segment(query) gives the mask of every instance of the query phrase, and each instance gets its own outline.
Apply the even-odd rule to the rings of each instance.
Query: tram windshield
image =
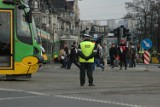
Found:
[[[21,42],[32,45],[33,44],[31,31],[29,25],[26,21],[26,15],[24,11],[25,10],[19,9],[17,7],[17,37]]]

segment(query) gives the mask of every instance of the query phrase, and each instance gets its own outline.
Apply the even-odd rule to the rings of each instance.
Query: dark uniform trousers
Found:
[[[125,67],[126,69],[127,67],[127,63],[126,56],[120,55],[120,67],[122,68],[124,63]]]
[[[83,85],[84,85],[85,81],[85,76],[87,71],[87,76],[89,80],[89,82],[88,80],[89,84],[92,84],[93,82],[93,68],[92,70],[93,63],[79,63],[81,64],[80,69],[80,84]]]

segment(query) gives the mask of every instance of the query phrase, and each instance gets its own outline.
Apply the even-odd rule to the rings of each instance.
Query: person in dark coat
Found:
[[[69,50],[66,44],[64,46],[64,52],[65,50],[67,57],[69,54]]]
[[[133,44],[131,44],[129,49],[128,50],[129,58],[130,62],[129,60],[130,64],[129,62],[129,67],[136,67],[136,60],[135,62],[136,58],[136,50]]]
[[[125,65],[125,70],[127,70],[127,53],[128,49],[126,45],[124,40],[119,41],[121,42],[118,48],[118,52],[120,60],[120,70],[122,70],[122,66]]]
[[[110,61],[110,65],[112,66],[113,69],[114,67],[114,60],[116,59],[117,55],[117,47],[116,49],[115,44],[112,44],[112,45],[109,51],[110,59],[111,63]]]
[[[71,45],[71,52],[69,56],[71,56],[69,58],[69,62],[67,66],[67,69],[70,69],[73,62],[78,68],[80,68],[80,64],[78,63],[77,56],[77,52],[75,46],[76,45]]]

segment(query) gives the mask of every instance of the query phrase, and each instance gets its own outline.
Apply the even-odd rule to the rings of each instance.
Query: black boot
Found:
[[[96,86],[92,83],[89,83],[89,86]]]

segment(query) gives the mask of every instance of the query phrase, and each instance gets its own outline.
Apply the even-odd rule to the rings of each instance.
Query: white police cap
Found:
[[[92,37],[90,35],[86,34],[84,34],[84,37]]]

